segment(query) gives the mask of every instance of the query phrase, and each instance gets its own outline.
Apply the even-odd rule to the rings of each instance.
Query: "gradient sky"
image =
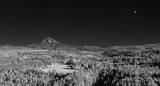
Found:
[[[69,44],[74,45],[96,45],[101,47],[105,47],[117,45],[138,45],[145,44],[160,43],[160,7],[159,3],[151,2],[145,2],[141,3],[132,1],[133,2],[118,2],[114,1],[114,2],[61,2],[44,2],[22,3],[13,3],[11,2],[1,3],[0,8],[0,44],[23,45],[40,42],[42,40],[47,37],[51,37],[60,42]],[[137,12],[137,14],[134,13],[135,9]]]

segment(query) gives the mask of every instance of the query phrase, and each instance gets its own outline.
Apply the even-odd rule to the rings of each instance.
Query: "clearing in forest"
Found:
[[[51,64],[53,65],[49,65],[45,68],[40,68],[42,71],[47,72],[55,70],[57,73],[65,74],[68,73],[78,72],[78,70],[75,70],[71,69],[70,65],[63,65],[55,64]]]

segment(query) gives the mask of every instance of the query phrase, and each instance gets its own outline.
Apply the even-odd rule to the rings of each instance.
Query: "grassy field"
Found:
[[[79,71],[71,69],[71,66],[69,65],[65,65],[59,64],[61,65],[57,64],[53,64],[51,65],[47,65],[47,67],[45,68],[40,68],[40,70],[41,70],[48,73],[50,70],[52,72],[54,70],[58,73],[65,74],[70,73],[77,72]]]

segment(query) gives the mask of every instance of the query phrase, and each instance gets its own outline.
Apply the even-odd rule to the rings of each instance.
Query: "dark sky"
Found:
[[[8,3],[8,2],[0,4],[0,44],[23,45],[40,42],[42,40],[47,37],[51,37],[60,42],[75,45],[96,45],[102,47],[106,47],[116,45],[138,45],[145,44],[160,43],[160,7],[159,3],[153,2],[150,0],[150,2],[138,2],[133,1],[127,2],[115,2],[117,1],[111,2],[42,2],[18,3],[12,2]],[[134,13],[135,9],[137,12],[136,14]]]

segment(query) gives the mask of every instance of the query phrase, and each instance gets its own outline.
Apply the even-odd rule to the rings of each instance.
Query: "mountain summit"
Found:
[[[50,37],[48,37],[46,38],[40,42],[40,45],[47,48],[56,49],[67,47],[70,47],[67,45],[57,41]]]
[[[42,49],[40,48],[47,49],[63,49],[67,47],[72,47],[70,45],[64,44],[53,39],[54,38],[48,37],[46,38],[39,43],[27,45],[28,46],[32,48],[37,48],[40,49],[38,48]]]
[[[27,45],[32,48],[36,48],[40,49],[38,48],[43,49],[41,48],[46,49],[53,49],[62,50],[66,50],[69,51],[67,50],[73,51],[77,50],[84,51],[99,51],[104,49],[99,47],[93,46],[75,46],[67,44],[62,43],[57,41],[50,37],[48,37],[46,38],[39,43],[35,44],[33,44]]]
[[[59,42],[50,37],[48,37],[43,40],[41,42],[42,45],[52,46],[58,43],[59,43]]]

